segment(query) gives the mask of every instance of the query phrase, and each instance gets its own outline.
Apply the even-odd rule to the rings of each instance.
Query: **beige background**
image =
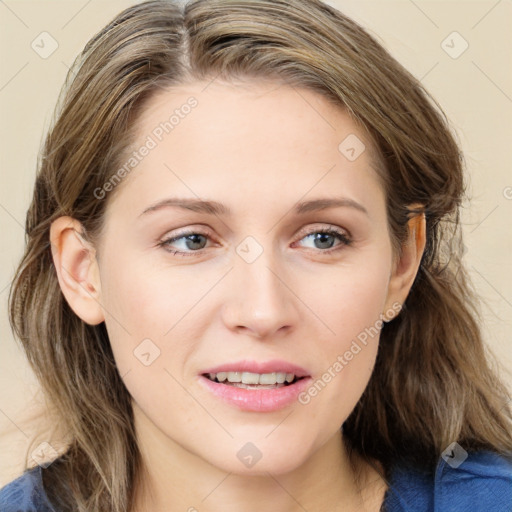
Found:
[[[512,388],[512,362],[510,331],[512,324],[512,236],[511,232],[512,206],[511,140],[512,86],[510,55],[512,48],[512,2],[504,0],[470,1],[382,0],[376,1],[348,0],[330,0],[332,4],[367,27],[401,63],[422,81],[444,108],[465,151],[470,179],[471,205],[463,212],[466,252],[465,259],[478,290],[485,300],[483,311],[485,334],[489,346],[503,364],[503,376]],[[20,349],[12,338],[7,319],[8,286],[23,249],[24,237],[24,219],[33,185],[37,152],[68,66],[90,37],[123,8],[133,3],[128,1],[24,1],[6,0],[0,3],[0,110],[1,114],[0,139],[0,226],[2,237],[0,259],[0,487],[20,473],[31,444],[49,439],[50,433],[39,433],[38,425],[29,419],[41,410],[43,402],[37,382]],[[41,58],[30,46],[43,32],[48,32],[58,43],[58,49],[47,58]],[[465,40],[469,46],[457,59],[451,57],[463,48]]]

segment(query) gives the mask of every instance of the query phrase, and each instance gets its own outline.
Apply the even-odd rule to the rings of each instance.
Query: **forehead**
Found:
[[[338,145],[350,134],[366,140],[367,157],[375,157],[374,149],[367,135],[363,136],[363,131],[342,105],[335,105],[331,99],[305,88],[299,88],[282,83],[268,80],[237,82],[213,82],[195,82],[157,91],[146,103],[137,123],[137,138],[139,142],[152,133],[158,144],[164,138],[171,145],[175,142],[176,146],[188,141],[187,148],[192,144],[191,135],[202,141],[201,147],[210,149],[208,142],[219,143],[224,151],[235,153],[248,152],[252,149],[261,156],[280,147],[296,155],[306,152],[320,155],[322,151],[339,151]],[[237,146],[229,143],[245,143]],[[258,143],[266,145],[258,147]]]
[[[314,188],[325,190],[344,187],[358,195],[379,183],[374,150],[369,139],[344,108],[335,105],[325,97],[308,89],[292,87],[285,84],[267,81],[226,83],[227,82],[197,82],[160,90],[147,100],[134,128],[137,136],[131,150],[137,152],[144,146],[150,147],[121,185],[130,185],[139,197],[145,197],[168,188],[192,196],[233,198],[234,193],[240,197],[254,193],[265,196],[268,200],[285,199],[287,189],[291,200],[295,202]]]

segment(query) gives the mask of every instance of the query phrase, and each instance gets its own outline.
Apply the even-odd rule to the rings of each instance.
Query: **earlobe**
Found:
[[[74,312],[85,322],[95,326],[105,320],[101,303],[101,286],[95,248],[82,236],[83,230],[81,223],[70,217],[60,217],[52,223],[50,230],[50,238],[52,255],[60,287],[66,300]]]
[[[388,294],[386,302],[386,309],[389,311],[397,303],[401,305],[405,302],[419,269],[426,242],[426,219],[424,213],[418,213],[409,219],[408,224],[408,237],[406,242],[402,247],[402,251],[399,259],[394,267],[390,280],[388,288]],[[392,318],[386,318],[388,322]]]

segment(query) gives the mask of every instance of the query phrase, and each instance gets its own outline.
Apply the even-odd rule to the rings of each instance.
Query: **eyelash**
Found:
[[[325,250],[317,249],[311,249],[322,254],[330,254],[351,245],[352,241],[346,233],[338,230],[331,227],[332,228],[324,228],[312,230],[304,235],[299,241],[301,241],[309,236],[319,233],[322,233],[332,235],[339,239],[341,243],[336,246]],[[200,254],[206,249],[202,249],[195,251],[188,251],[190,252],[176,250],[172,250],[168,248],[171,243],[191,235],[200,235],[207,238],[211,238],[210,234],[206,232],[196,231],[191,230],[180,234],[174,237],[161,240],[157,245],[173,255],[186,257],[195,255],[196,254]]]

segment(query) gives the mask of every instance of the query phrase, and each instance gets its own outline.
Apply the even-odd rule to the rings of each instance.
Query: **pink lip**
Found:
[[[287,373],[292,373],[298,377],[307,377],[311,374],[301,367],[283,360],[272,360],[259,363],[255,361],[242,360],[240,361],[223,364],[218,366],[206,369],[200,372],[200,374],[227,372],[248,372],[261,374],[266,373],[280,372]]]
[[[303,378],[290,385],[272,389],[246,389],[215,382],[201,375],[198,381],[217,397],[234,406],[244,411],[261,412],[270,412],[278,410],[288,406],[298,400],[298,395],[311,383],[312,379],[308,377]],[[216,373],[224,370],[217,370],[204,373]],[[267,371],[262,372],[258,371],[257,373],[272,373]],[[291,371],[286,373],[295,373]]]
[[[298,400],[298,396],[311,382],[311,376],[304,368],[283,360],[272,360],[264,362],[260,362],[245,360],[241,360],[236,362],[228,363],[202,370],[198,381],[217,397],[232,405],[244,411],[263,412],[272,412],[283,408]],[[292,384],[272,389],[246,389],[212,381],[203,375],[210,373],[231,372],[254,372],[259,374],[276,372],[292,373],[301,379]]]

